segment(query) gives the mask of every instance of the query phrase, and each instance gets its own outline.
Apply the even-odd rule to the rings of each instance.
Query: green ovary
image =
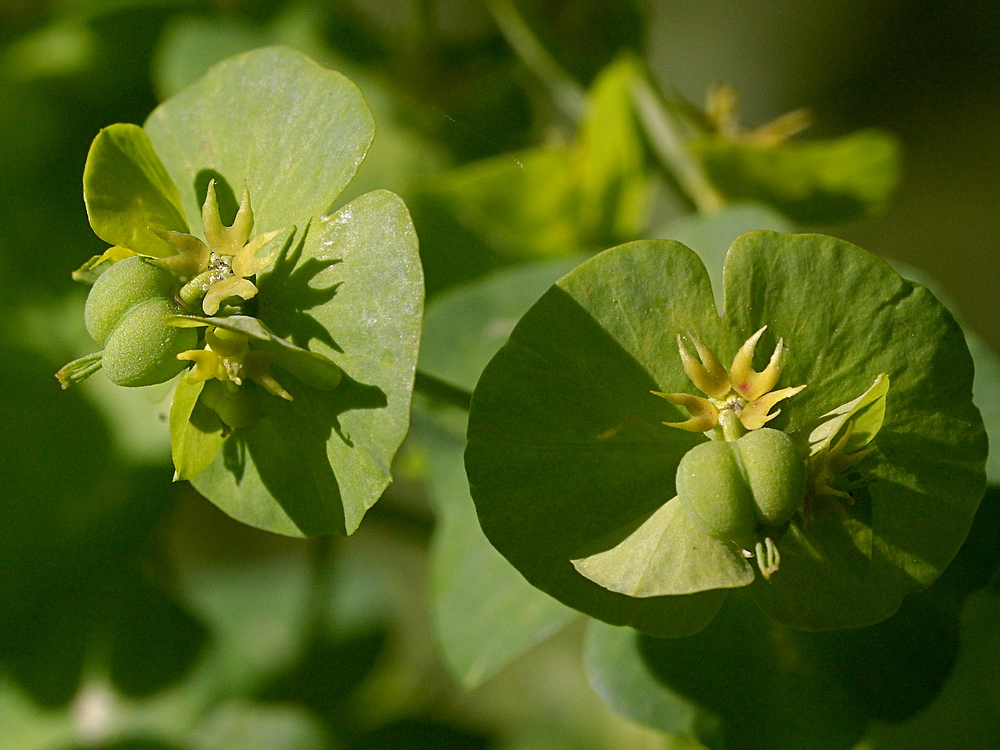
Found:
[[[177,359],[177,354],[197,345],[198,335],[195,329],[173,327],[164,322],[164,317],[181,312],[179,305],[171,299],[162,297],[148,300],[132,308],[113,330],[106,340],[102,358],[102,367],[108,378],[118,385],[136,387],[156,384],[168,380],[186,367],[187,363]]]
[[[168,271],[153,265],[146,257],[134,256],[116,262],[98,278],[91,289],[86,302],[84,314],[85,324],[88,332],[98,344],[104,344],[132,308],[155,298],[169,298],[178,285],[175,277]]]
[[[743,549],[753,550],[761,534],[758,527],[774,527],[786,523],[802,507],[805,491],[806,473],[804,461],[786,434],[769,428],[760,428],[735,441],[712,441],[696,446],[684,456],[678,466],[676,484],[679,501],[691,520],[705,533],[719,540],[734,543]]]

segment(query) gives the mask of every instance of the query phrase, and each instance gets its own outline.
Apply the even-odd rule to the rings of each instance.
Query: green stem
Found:
[[[417,369],[415,377],[414,388],[417,391],[434,400],[457,406],[465,411],[469,410],[472,397],[471,392],[453,385],[441,379]]]
[[[562,114],[572,123],[578,123],[586,110],[586,93],[550,54],[538,40],[510,0],[490,0],[488,7],[501,33],[517,55],[539,78],[547,87],[554,102]]]
[[[730,406],[725,406],[719,409],[719,424],[723,433],[724,439],[728,441],[736,441],[744,435],[746,431],[734,410]]]
[[[652,148],[663,165],[674,178],[681,189],[694,204],[699,213],[711,213],[720,209],[724,204],[723,198],[707,179],[701,166],[689,153],[677,118],[672,115],[670,106],[648,80],[638,80],[632,90],[633,100]]]

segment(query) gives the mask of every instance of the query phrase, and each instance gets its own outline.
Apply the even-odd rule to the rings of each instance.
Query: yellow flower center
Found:
[[[689,332],[688,337],[697,351],[697,358],[687,350],[679,334],[677,338],[682,366],[694,385],[705,394],[708,398],[682,393],[653,393],[676,405],[684,407],[690,413],[690,418],[679,422],[664,422],[668,426],[688,431],[704,432],[714,439],[735,440],[746,430],[759,429],[779,414],[781,409],[770,411],[777,403],[800,392],[806,385],[773,390],[780,377],[784,347],[783,339],[779,339],[767,365],[761,373],[753,370],[752,363],[757,343],[767,326],[752,335],[740,348],[727,372],[711,350]]]

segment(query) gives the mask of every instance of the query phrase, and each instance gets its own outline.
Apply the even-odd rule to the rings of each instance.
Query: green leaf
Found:
[[[143,126],[180,191],[186,216],[199,216],[208,180],[214,178],[238,196],[246,185],[250,189],[257,233],[305,226],[311,220],[328,210],[355,174],[374,137],[374,121],[359,89],[336,71],[324,69],[304,55],[281,46],[255,50],[228,59],[212,67],[202,79],[155,109]]]
[[[516,570],[491,546],[482,533],[468,489],[462,458],[463,441],[435,430],[417,431],[418,439],[427,452],[430,496],[438,513],[438,521],[431,551],[431,589],[434,618],[445,662],[455,677],[467,688],[476,687],[537,643],[559,630],[580,615],[526,583]]]
[[[587,235],[600,244],[634,238],[641,233],[646,221],[648,182],[645,160],[645,147],[638,129],[632,105],[632,85],[644,74],[641,63],[630,55],[625,55],[605,68],[595,80],[588,96],[588,108],[581,122],[573,157],[578,176],[577,183],[581,193],[579,221]]]
[[[331,747],[329,738],[319,719],[300,705],[272,705],[241,699],[221,703],[212,710],[192,733],[192,750],[227,750],[240,747],[244,750],[317,750]]]
[[[281,384],[295,397],[292,403],[260,392],[257,402],[263,416],[252,426],[230,435],[214,462],[192,481],[197,489],[231,516],[248,524],[284,534],[352,533],[391,480],[390,463],[407,429],[422,314],[423,291],[416,236],[406,208],[396,195],[383,191],[366,194],[334,214],[313,223],[293,246],[290,242],[271,270],[258,280],[258,316],[268,330],[296,346],[336,360],[344,374],[339,386],[326,392],[307,385],[293,375],[280,375]]]
[[[685,215],[654,233],[653,236],[677,241],[693,250],[705,265],[712,283],[717,309],[723,310],[723,267],[730,247],[737,237],[747,232],[757,230],[768,230],[791,233],[796,228],[786,218],[762,204],[748,203],[727,204],[714,213]]]
[[[729,201],[756,201],[770,205],[799,224],[819,224],[849,221],[866,217],[883,209],[899,178],[900,166],[900,148],[895,138],[882,131],[864,130],[837,139],[788,141],[776,146],[762,146],[709,137],[693,140],[689,145],[694,155],[702,164],[710,181]]]
[[[769,323],[768,336],[783,337],[789,349],[782,375],[783,382],[809,385],[783,411],[774,423],[792,433],[811,425],[812,419],[858,397],[884,372],[891,384],[885,399],[885,418],[874,444],[879,448],[866,471],[875,481],[848,507],[845,521],[829,513],[804,526],[802,543],[782,558],[782,570],[765,585],[755,585],[754,594],[768,613],[787,624],[810,628],[849,627],[877,622],[894,612],[904,594],[929,585],[951,560],[966,535],[985,488],[986,438],[982,420],[972,401],[973,364],[961,330],[944,307],[925,287],[906,281],[876,257],[848,243],[819,235],[780,235],[764,232],[747,234],[735,243],[726,264],[726,311],[731,324],[747,332]]]
[[[650,391],[678,392],[689,387],[676,351],[676,332],[692,330],[707,342],[730,341],[732,352],[738,347],[734,336],[728,336],[715,312],[708,278],[697,256],[675,242],[649,241],[628,244],[596,256],[556,283],[524,317],[483,374],[476,389],[470,416],[466,466],[483,529],[494,546],[532,583],[567,604],[613,624],[628,624],[667,636],[696,632],[714,615],[724,595],[719,592],[637,599],[609,591],[577,574],[570,561],[595,550],[587,549],[613,529],[649,515],[675,495],[675,469],[682,455],[702,438],[661,425],[682,415],[680,410],[653,396]]]
[[[197,674],[191,678],[209,680],[209,696],[254,693],[291,667],[300,655],[313,614],[315,573],[310,547],[300,541],[265,533],[230,521],[206,502],[185,503],[172,517],[166,549],[179,602],[209,628],[212,635]],[[189,697],[197,700],[198,691]]]
[[[817,750],[841,750],[852,747],[862,738],[870,719],[840,682],[838,671],[823,643],[812,634],[790,630],[764,616],[741,590],[728,598],[719,616],[698,635],[683,639],[667,640],[640,636],[639,649],[649,672],[666,687],[661,690],[675,692],[721,720],[717,727],[698,725],[700,740],[713,747],[753,748],[766,747],[775,750],[796,750],[807,747]]]
[[[177,186],[162,164],[146,133],[137,125],[120,123],[101,129],[91,145],[84,172],[84,197],[92,228],[100,238],[113,245],[122,246],[137,253],[160,257],[174,254],[171,246],[155,234],[159,231],[188,231]]]
[[[446,200],[460,223],[483,237],[490,246],[506,256],[519,259],[543,259],[578,252],[586,246],[577,223],[579,196],[568,153],[565,149],[546,147],[497,156],[464,165],[437,176],[430,188],[432,194]]]
[[[607,704],[628,718],[671,735],[691,734],[698,725],[704,725],[713,721],[706,712],[659,681],[648,665],[640,649],[640,633],[630,628],[612,626],[592,619],[587,626],[583,652],[585,666],[590,684]]]
[[[857,398],[837,407],[821,417],[821,423],[814,429],[808,432],[808,455],[814,455],[830,444],[849,421],[852,425],[850,438],[845,447],[850,454],[868,445],[876,436],[884,421],[886,395],[889,389],[889,379],[883,374],[879,374],[872,386]]]
[[[419,362],[421,370],[459,387],[472,391],[486,365],[506,341],[518,320],[556,280],[587,259],[590,255],[580,254],[569,258],[550,261],[538,261],[503,270],[469,283],[457,286],[434,297],[426,310]]]
[[[225,425],[216,413],[198,401],[205,385],[205,381],[193,382],[183,377],[178,380],[171,403],[169,418],[171,436],[172,456],[175,469],[175,480],[186,480],[198,475],[214,460],[226,436]]]
[[[984,489],[985,433],[971,398],[972,365],[960,328],[927,289],[905,281],[877,258],[847,243],[827,237],[753,232],[736,241],[725,264],[725,319],[717,315],[706,271],[693,253],[675,242],[636,242],[608,250],[564,277],[528,312],[484,372],[473,397],[466,462],[472,491],[486,536],[534,584],[572,606],[613,624],[631,624],[655,635],[695,631],[711,618],[722,591],[692,596],[627,597],[596,586],[577,574],[570,561],[607,548],[608,530],[636,526],[674,496],[674,474],[681,456],[701,438],[659,425],[685,416],[648,392],[689,392],[694,388],[681,367],[675,338],[690,331],[727,364],[751,333],[768,326],[758,352],[760,369],[780,336],[788,348],[779,386],[806,384],[808,388],[785,403],[771,426],[793,433],[814,426],[819,417],[861,396],[883,372],[892,384],[885,398],[885,420],[874,442],[879,449],[859,467],[875,482],[857,493],[855,504],[792,523],[782,544],[782,567],[768,582],[758,578],[751,590],[769,615],[803,629],[865,625],[889,617],[906,594],[929,584],[949,562],[964,538]]]
[[[525,259],[549,258],[593,249],[636,237],[645,226],[649,193],[649,178],[643,145],[632,110],[630,86],[641,73],[636,59],[626,56],[607,67],[595,81],[588,95],[588,106],[573,144],[541,147],[466,164],[436,177],[431,191],[447,200],[459,221],[484,237],[491,246],[507,256]]]

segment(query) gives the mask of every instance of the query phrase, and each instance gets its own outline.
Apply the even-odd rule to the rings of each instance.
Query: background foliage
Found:
[[[799,227],[830,232],[931,277],[985,351],[976,398],[986,414],[1000,414],[999,370],[987,351],[1000,349],[995,218],[1000,67],[989,56],[1000,44],[1000,13],[986,3],[960,2],[944,14],[911,0],[799,3],[538,1],[417,0],[285,1],[8,0],[0,3],[0,335],[9,391],[0,411],[4,482],[0,495],[0,748],[472,748],[677,748],[711,746],[801,747],[805,737],[823,747],[993,747],[1000,732],[1000,610],[996,571],[1000,497],[991,489],[959,558],[930,590],[908,597],[900,614],[872,628],[807,635],[776,625],[733,596],[709,629],[689,639],[662,641],[591,621],[530,588],[480,535],[462,467],[464,414],[436,400],[418,398],[410,438],[396,459],[394,484],[350,539],[285,540],[231,522],[184,483],[171,484],[167,428],[156,392],[124,392],[98,379],[61,394],[51,373],[90,347],[80,313],[85,292],[68,273],[105,247],[89,228],[80,190],[83,163],[96,130],[114,122],[142,123],[153,108],[227,55],[275,42],[295,47],[351,77],[364,92],[379,124],[374,147],[338,206],[369,190],[388,187],[406,199],[419,235],[429,297],[420,369],[467,391],[518,318],[549,285],[594,250],[641,235],[678,238],[712,261],[744,229]],[[734,207],[715,223],[700,222],[620,105],[622,84],[644,61],[660,85],[700,105],[711,83],[732,82],[742,93],[741,119],[750,129],[800,105],[813,110],[815,136],[833,137],[876,125],[894,132],[904,147],[904,172],[892,202],[866,218],[799,213],[790,220],[762,207]],[[712,165],[733,157],[708,143]],[[720,185],[737,197],[744,186]]]

